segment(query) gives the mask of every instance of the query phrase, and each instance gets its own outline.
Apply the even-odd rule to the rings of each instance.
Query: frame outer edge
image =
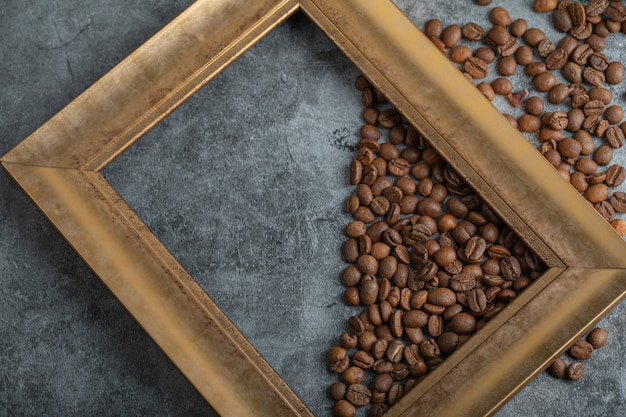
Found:
[[[225,416],[313,416],[305,405],[189,275],[183,269],[99,173],[68,169],[30,166],[3,162],[4,167],[117,298],[219,414]]]
[[[387,2],[364,0],[303,0],[302,7],[380,90],[385,92],[389,100],[430,139],[433,145],[493,208],[538,254],[550,267],[565,266],[602,268],[626,268],[625,246],[622,238],[613,229],[573,187],[565,186],[559,174],[539,153],[462,75],[411,22],[398,8]]]

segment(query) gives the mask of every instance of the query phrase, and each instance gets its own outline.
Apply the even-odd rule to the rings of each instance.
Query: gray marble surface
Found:
[[[267,37],[106,168],[104,175],[317,416],[330,415],[331,402],[325,397],[326,386],[335,380],[325,367],[325,352],[343,329],[351,310],[341,304],[338,276],[344,265],[339,257],[343,226],[349,219],[341,210],[350,189],[345,180],[345,169],[353,153],[361,110],[352,83],[358,71],[306,17],[297,14]],[[168,416],[214,415],[212,410],[6,174],[0,176],[0,354],[0,416],[72,415]],[[8,151],[184,9],[191,1],[79,1],[5,0],[0,8],[0,77],[4,89],[0,99],[0,155]],[[497,416],[567,416],[582,413],[593,417],[626,415],[626,382],[624,375],[625,314],[621,305],[600,322],[610,333],[610,343],[591,358],[587,375],[577,383],[558,381],[542,373],[498,412]],[[488,9],[475,6],[472,1],[399,1],[395,2],[420,28],[429,17],[439,17],[447,23],[485,22]],[[523,17],[541,29],[549,27],[547,16],[531,13],[532,0],[494,1],[493,5],[507,5],[514,17]],[[614,60],[623,56],[624,34],[614,48]],[[622,85],[614,90],[616,98],[625,103]],[[505,101],[493,103],[507,112]]]

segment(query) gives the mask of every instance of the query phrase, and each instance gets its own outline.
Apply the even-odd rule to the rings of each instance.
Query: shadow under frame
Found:
[[[470,185],[546,264],[547,272],[388,411],[388,416],[439,415],[485,416],[492,414],[625,297],[626,289],[626,246],[623,240],[583,197],[565,183],[556,171],[460,73],[391,2],[364,0],[199,0],[17,146],[0,159],[5,169],[217,412],[225,416],[312,416],[310,411],[100,174],[106,165],[279,24],[299,9],[309,16]]]

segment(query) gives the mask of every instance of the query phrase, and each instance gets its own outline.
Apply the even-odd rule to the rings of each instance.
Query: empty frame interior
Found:
[[[623,298],[626,288],[626,251],[622,239],[572,187],[564,186],[559,175],[490,104],[391,3],[362,0],[255,1],[247,0],[200,0],[1,159],[8,172],[220,415],[311,415],[310,411],[235,327],[103,177],[100,170],[256,42],[299,9],[312,19],[365,75],[414,126],[544,261],[548,272],[390,410],[388,415],[489,415]]]

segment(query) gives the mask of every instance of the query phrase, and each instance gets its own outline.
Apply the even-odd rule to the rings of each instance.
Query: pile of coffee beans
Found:
[[[347,237],[341,252],[348,265],[342,273],[344,303],[362,309],[348,320],[347,329],[328,353],[329,367],[340,379],[329,388],[329,396],[336,401],[333,411],[339,417],[356,415],[359,407],[369,406],[369,416],[380,416],[543,273],[544,267],[538,258],[491,210],[413,127],[386,100],[362,75],[355,82],[364,107],[356,154],[349,168],[349,182],[355,186],[344,207],[354,218],[344,229]],[[507,10],[497,6],[488,11],[491,28],[473,22],[444,24],[435,18],[425,24],[424,33],[490,101],[502,95],[512,107],[525,110],[518,118],[502,110],[505,117],[527,137],[533,136],[542,154],[596,209],[622,236],[626,235],[626,221],[614,215],[626,212],[626,193],[614,189],[626,180],[626,169],[613,161],[613,153],[624,146],[626,133],[623,108],[614,102],[610,86],[623,82],[625,68],[621,62],[611,61],[603,54],[608,36],[626,32],[626,8],[620,0],[591,0],[584,5],[577,1],[535,0],[533,11],[551,14],[551,22],[563,38],[550,40],[540,28],[529,27],[525,19],[512,19]],[[567,350],[573,361],[568,364],[562,355],[547,370],[556,377],[579,380],[585,373],[584,361],[607,342],[608,333],[598,327]],[[521,70],[528,77],[530,86],[515,86],[510,78]],[[489,5],[492,0],[474,0],[477,5]]]
[[[626,221],[616,217],[616,213],[626,213],[626,193],[615,190],[626,180],[626,168],[617,163],[612,163],[613,153],[624,146],[626,133],[623,108],[617,104],[612,104],[613,96],[610,86],[620,84],[624,77],[624,65],[618,61],[610,61],[604,53],[608,37],[626,34],[626,6],[621,1],[591,0],[584,5],[580,2],[568,0],[536,0],[533,7],[535,12],[550,12],[553,26],[562,35],[561,39],[549,39],[540,28],[529,27],[525,19],[513,19],[505,8],[495,6],[488,11],[491,27],[483,27],[475,22],[445,24],[434,18],[425,24],[424,32],[439,49],[462,70],[467,79],[472,83],[492,102],[497,95],[506,96],[513,107],[523,107],[525,114],[515,118],[504,109],[500,109],[513,125],[526,135],[533,135],[537,140],[541,152],[566,180],[570,182],[622,236],[626,235]],[[508,78],[523,70],[531,82],[530,88],[516,88]],[[476,0],[476,4],[485,5],[492,2]]]
[[[406,123],[404,119],[364,77],[359,76],[355,83],[361,94],[363,124],[355,156],[349,166],[349,182],[356,187],[346,202],[345,208],[354,218],[345,228],[346,240],[342,248],[342,257],[349,264],[340,276],[346,288],[343,297],[345,304],[363,308],[348,320],[347,329],[328,353],[329,368],[339,375],[339,380],[330,387],[329,394],[335,401],[334,414],[341,417],[356,415],[357,407],[371,405],[369,416],[380,416],[418,382],[499,312],[542,273],[544,266],[532,251],[492,211],[414,128]]]

